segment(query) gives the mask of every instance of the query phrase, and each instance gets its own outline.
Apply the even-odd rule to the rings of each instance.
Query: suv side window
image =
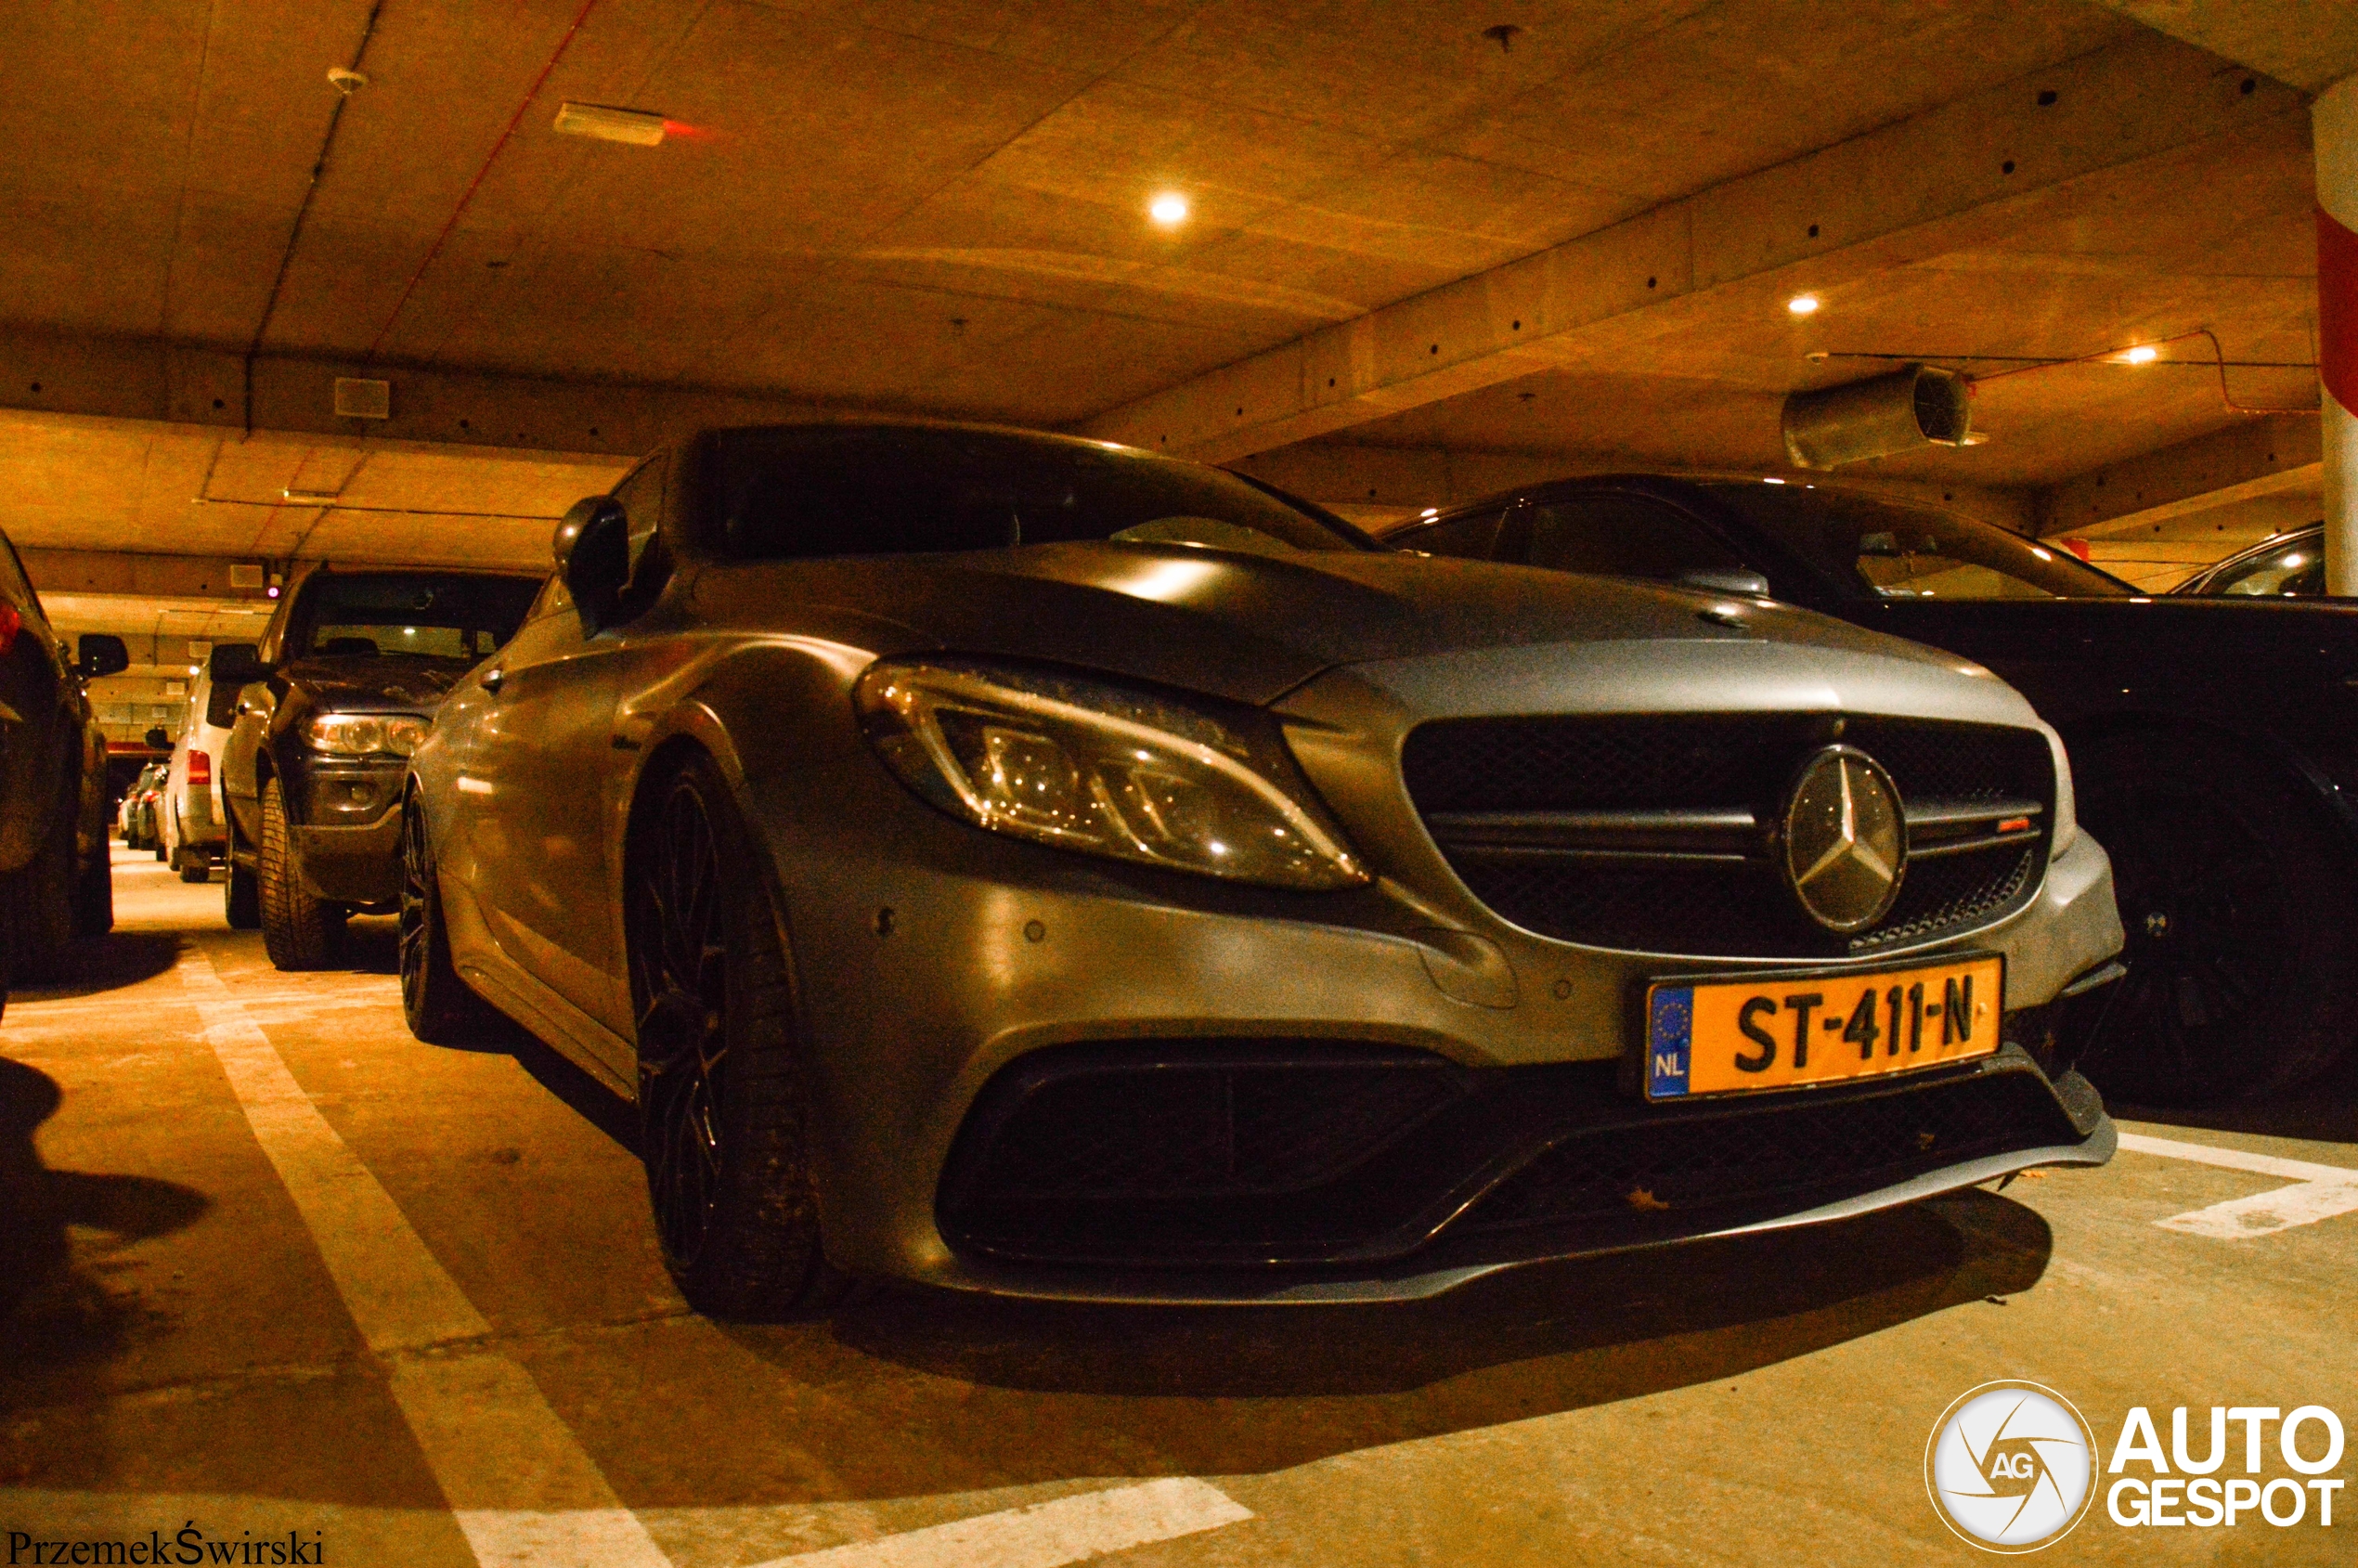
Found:
[[[1400,548],[1445,557],[1483,560],[1492,559],[1507,508],[1493,508],[1409,529],[1394,537],[1393,542]]]
[[[1681,510],[1650,497],[1617,491],[1597,491],[1532,507],[1528,563],[1558,570],[1673,581],[1687,573],[1744,571],[1752,568],[1730,547]]]

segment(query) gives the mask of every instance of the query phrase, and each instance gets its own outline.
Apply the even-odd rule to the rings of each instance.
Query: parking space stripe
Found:
[[[2244,1240],[2274,1234],[2358,1211],[2358,1170],[2124,1133],[2120,1136],[2121,1148],[2260,1174],[2293,1178],[2296,1185],[2222,1202],[2154,1222],[2157,1227],[2215,1239]]]
[[[2118,1146],[2121,1149],[2300,1181],[2358,1181],[2358,1169],[2290,1160],[2235,1149],[2155,1137],[2123,1131],[2118,1135]]]
[[[492,1329],[430,1251],[381,1184],[319,1113],[267,1036],[226,986],[201,946],[183,951],[176,970],[258,1143],[279,1174],[364,1341],[388,1365],[391,1391],[482,1568],[671,1568],[666,1557],[518,1363],[470,1344]]]
[[[1253,1514],[1214,1485],[1190,1478],[1173,1478],[1068,1497],[854,1544],[773,1560],[756,1568],[1056,1568],[1143,1545],[1177,1538],[1251,1519]]]

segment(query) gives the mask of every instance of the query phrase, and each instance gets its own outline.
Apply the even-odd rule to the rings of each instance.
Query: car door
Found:
[[[613,745],[614,719],[628,641],[615,631],[590,637],[570,602],[560,591],[543,596],[535,615],[512,641],[468,680],[472,740],[462,764],[475,808],[469,858],[479,879],[474,891],[511,959],[590,1016],[627,1038],[632,1021],[616,943],[606,803],[628,758]],[[638,533],[660,515],[666,470],[659,457],[634,473],[615,493]]]

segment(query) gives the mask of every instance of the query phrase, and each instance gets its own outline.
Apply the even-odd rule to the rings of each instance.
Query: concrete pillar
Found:
[[[2318,205],[2318,356],[2320,367],[2326,558],[2328,593],[2358,596],[2358,76],[2324,90],[2313,107]]]

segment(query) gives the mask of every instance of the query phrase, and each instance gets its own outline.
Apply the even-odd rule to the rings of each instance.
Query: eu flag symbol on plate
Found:
[[[1684,1096],[1689,1091],[1689,1070],[1693,1008],[1692,987],[1664,987],[1653,990],[1650,1000],[1647,1067],[1647,1094],[1653,1098]]]

